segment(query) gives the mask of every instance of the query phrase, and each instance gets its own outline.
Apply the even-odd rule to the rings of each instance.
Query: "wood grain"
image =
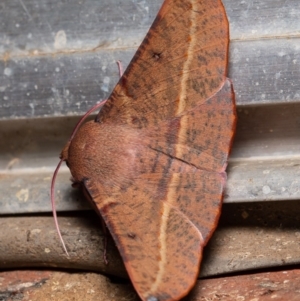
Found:
[[[118,80],[118,74],[115,63],[119,59],[127,66],[147,31],[162,2],[161,0],[145,0],[142,6],[131,1],[91,1],[85,4],[56,1],[50,2],[42,0],[40,6],[36,6],[34,0],[26,0],[26,7],[31,19],[18,0],[4,0],[2,14],[5,25],[2,41],[6,41],[0,51],[2,58],[0,65],[0,79],[1,83],[0,98],[4,100],[0,104],[0,119],[81,115],[97,101],[108,97]],[[269,103],[299,102],[300,67],[299,48],[300,4],[298,0],[284,1],[263,0],[257,5],[239,0],[225,0],[224,4],[230,20],[231,50],[229,69],[229,77],[234,81],[237,104],[242,105]],[[60,31],[64,31],[67,39],[60,49],[54,47],[56,38]]]

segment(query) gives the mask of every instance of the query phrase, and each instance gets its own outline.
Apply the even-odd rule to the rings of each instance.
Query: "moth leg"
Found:
[[[108,264],[107,253],[108,238],[109,239],[107,228],[105,223],[102,217],[101,216],[101,220],[103,235],[104,235],[103,238],[103,259],[106,265]]]
[[[119,59],[117,62],[119,72],[119,76],[122,77],[123,73],[123,66],[121,61]]]

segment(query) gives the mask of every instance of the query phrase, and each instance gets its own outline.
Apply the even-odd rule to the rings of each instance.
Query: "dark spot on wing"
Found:
[[[126,234],[128,235],[127,236],[132,239],[135,239],[136,235],[135,233],[130,232]]]

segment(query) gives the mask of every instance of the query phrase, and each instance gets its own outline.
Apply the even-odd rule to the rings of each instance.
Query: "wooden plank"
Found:
[[[257,1],[231,0],[223,0],[230,21],[231,35],[231,39],[236,40],[254,40],[283,38],[288,36],[299,37],[300,23],[300,4],[298,0],[291,0],[287,1],[283,0],[261,0]]]
[[[51,1],[43,0],[37,2],[33,0],[20,1],[16,0],[3,0],[1,9],[3,27],[1,40],[5,41],[1,49],[1,54],[12,58],[21,56],[24,57],[40,55],[49,55],[54,54],[92,51],[96,49],[111,49],[129,47],[137,47],[140,43],[155,17],[163,1],[159,0],[129,1],[108,0],[74,1],[67,1],[55,0]]]
[[[289,200],[300,199],[300,141],[299,128],[300,102],[295,104],[255,106],[238,109],[238,127],[227,170],[228,174],[224,202],[246,202],[276,200]],[[50,206],[49,193],[51,176],[58,161],[59,153],[68,139],[79,117],[62,117],[58,118],[46,118],[22,120],[1,120],[0,125],[0,189],[2,193],[0,200],[1,214],[12,214],[30,212],[47,212],[51,210]],[[67,167],[63,167],[57,180],[56,185],[58,209],[63,211],[83,209],[87,206],[78,201],[79,195],[76,190],[71,189],[70,174]]]
[[[248,275],[241,275],[230,277],[226,277],[211,279],[207,279],[198,281],[194,289],[189,296],[184,299],[186,301],[231,301],[235,300],[240,301],[283,301],[281,300],[298,301],[300,298],[299,285],[300,275],[300,271],[296,269],[294,270],[284,270],[273,272],[267,272],[255,273]]]
[[[4,41],[0,49],[0,53],[9,57],[37,55],[39,53],[48,54],[79,51],[79,52],[90,51],[96,48],[106,48],[135,47],[139,45],[155,16],[163,0],[154,0],[132,1],[128,0],[120,1],[114,0],[70,1],[52,0],[54,1],[41,0],[37,2],[33,0],[20,1],[16,0],[2,0],[1,5],[1,13],[3,28],[0,35],[1,41]],[[268,37],[277,37],[298,36],[300,29],[300,5],[298,0],[263,0],[259,1],[223,0],[231,25],[231,36],[232,40],[259,39]]]
[[[107,98],[119,78],[115,62],[120,59],[126,67],[151,23],[162,0],[137,2],[127,1],[92,1],[88,2],[50,1],[42,0],[37,4],[32,0],[25,1],[5,0],[2,5],[3,29],[0,38],[3,42],[0,51],[1,58],[0,67],[0,119],[15,118],[29,118],[51,116],[80,115],[99,100]],[[230,19],[232,39],[229,76],[233,79],[238,105],[269,103],[296,102],[300,101],[300,63],[299,34],[300,26],[300,2],[296,0],[285,1],[281,0],[273,1],[248,2],[237,0],[224,1]]]
[[[219,225],[205,250],[201,268],[200,276],[204,277],[251,270],[291,265],[300,263],[299,243],[300,230],[299,225],[300,203],[296,201],[276,202],[237,204],[225,204],[223,210]],[[78,216],[73,213],[69,216],[59,218],[60,228],[70,256],[69,258],[65,255],[55,230],[52,216],[12,217],[1,217],[0,222],[0,240],[1,268],[40,267],[54,266],[58,268],[80,269],[104,272],[104,273],[124,277],[124,268],[119,254],[112,239],[109,239],[108,254],[109,266],[103,262],[103,239],[101,223],[95,212],[89,211]]]
[[[230,52],[229,77],[233,80],[236,99],[238,105],[260,105],[265,103],[272,104],[281,103],[300,102],[300,38],[291,39],[287,38],[279,39],[273,39],[263,40],[232,42]]]
[[[40,300],[54,301],[58,300],[63,301],[77,301],[81,300],[88,301],[105,301],[109,300],[114,301],[120,300],[125,301],[140,301],[140,299],[129,281],[117,281],[120,279],[110,279],[106,276],[100,274],[88,272],[71,272],[51,270],[47,270],[43,269],[38,271],[32,270],[5,271],[0,273],[1,280],[0,287],[0,297],[2,301],[16,300],[23,301],[27,300],[34,301],[42,301]]]
[[[0,97],[3,101],[0,104],[0,119],[13,118],[29,118],[50,116],[81,115],[98,101],[107,98],[118,80],[118,73],[116,62],[120,58],[126,67],[133,54],[134,50],[114,51],[104,51],[99,51],[62,55],[35,57],[13,58],[5,62],[0,62],[0,67],[3,71],[0,75],[1,88]],[[285,103],[300,101],[300,39],[282,39],[278,40],[236,42],[231,44],[231,57],[229,75],[233,80],[237,104],[242,105]]]
[[[129,281],[114,281],[100,274],[88,272],[64,272],[52,270],[35,271],[29,270],[9,271],[0,272],[1,281],[0,288],[1,291],[0,296],[5,300],[28,300],[35,301],[46,300],[51,301],[58,300],[62,301],[77,300],[94,301],[96,296],[98,301],[112,300],[133,301],[140,301],[140,299],[135,291]],[[245,275],[198,280],[190,294],[183,299],[185,301],[231,301],[236,300],[241,301],[276,301],[281,300],[298,301],[300,298],[299,286],[300,276],[300,270],[283,270],[279,271],[255,273],[250,275]]]

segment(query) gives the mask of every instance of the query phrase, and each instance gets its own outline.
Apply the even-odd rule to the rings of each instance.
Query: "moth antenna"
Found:
[[[86,112],[78,122],[75,127],[69,140],[70,142],[74,137],[75,135],[78,130],[78,129],[89,115],[95,110],[101,107],[106,103],[107,99],[99,103],[94,106]],[[119,59],[117,62],[119,73],[120,78],[123,74],[123,68],[122,63]]]
[[[69,255],[60,231],[58,221],[57,219],[57,215],[55,203],[54,191],[55,183],[58,172],[61,165],[65,158],[61,158],[53,174],[51,184],[51,191],[50,193],[51,197],[51,201],[52,211],[56,229],[64,250],[68,257],[69,257]],[[92,112],[98,108],[102,107],[105,104],[107,100],[105,100],[95,105],[84,114],[78,122],[75,127],[69,139],[69,142],[73,139],[79,128],[85,120]]]
[[[81,118],[76,125],[69,139],[70,142],[73,139],[77,132],[79,128],[88,116],[95,110],[101,107],[106,103],[107,99],[99,103],[98,103],[88,110]]]
[[[54,172],[51,183],[51,199],[52,211],[56,229],[61,242],[64,250],[68,257],[69,257],[68,251],[67,250],[63,239],[59,228],[57,217],[56,207],[55,205],[54,190],[55,182],[57,175],[59,169],[63,161],[63,158],[61,158]]]

